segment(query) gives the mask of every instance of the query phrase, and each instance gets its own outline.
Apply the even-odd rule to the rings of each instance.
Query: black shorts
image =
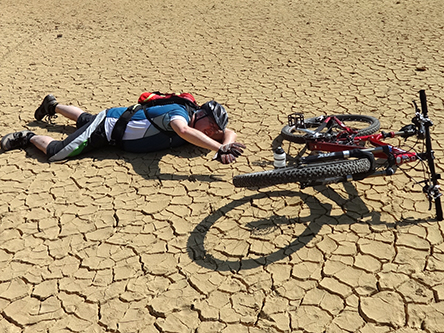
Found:
[[[97,148],[103,147],[108,145],[108,141],[106,137],[104,124],[105,120],[105,111],[103,111],[97,115],[92,115],[85,112],[80,115],[76,123],[77,130],[62,141],[55,140],[50,143],[47,148],[47,155],[50,161],[63,160],[63,159],[76,156],[82,153],[88,152]]]

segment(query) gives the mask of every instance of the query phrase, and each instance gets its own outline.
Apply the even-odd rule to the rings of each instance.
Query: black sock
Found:
[[[27,136],[27,144],[29,144],[31,138],[36,135],[36,134],[32,132],[28,132],[30,133],[27,133],[26,138]]]

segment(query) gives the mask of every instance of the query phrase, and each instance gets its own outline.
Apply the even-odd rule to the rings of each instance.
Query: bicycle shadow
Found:
[[[199,265],[205,268],[217,271],[230,271],[237,272],[241,270],[253,269],[271,264],[281,260],[300,250],[316,237],[324,225],[335,225],[361,223],[374,226],[383,225],[391,229],[400,224],[417,224],[425,221],[419,220],[405,220],[398,223],[387,223],[381,220],[381,213],[370,211],[360,197],[356,189],[351,183],[344,183],[344,188],[349,198],[345,198],[332,188],[325,186],[319,186],[315,189],[343,209],[344,213],[338,216],[331,216],[333,206],[329,203],[322,203],[317,197],[298,191],[277,191],[258,193],[233,201],[213,212],[198,224],[190,234],[187,244],[187,251],[190,258]],[[284,197],[288,198],[299,197],[304,205],[308,206],[310,214],[306,216],[287,217],[273,214],[269,217],[250,222],[241,227],[245,229],[238,234],[268,242],[267,235],[271,236],[274,230],[278,229],[282,226],[291,226],[295,228],[305,225],[305,230],[287,244],[265,255],[253,257],[251,253],[246,254],[236,254],[234,250],[235,245],[231,244],[233,240],[227,237],[227,243],[224,247],[226,252],[206,248],[206,239],[212,227],[225,230],[224,226],[217,226],[216,223],[243,205],[252,205],[255,200],[276,198],[277,197]],[[226,253],[231,251],[231,256]],[[299,214],[295,210],[295,215]]]

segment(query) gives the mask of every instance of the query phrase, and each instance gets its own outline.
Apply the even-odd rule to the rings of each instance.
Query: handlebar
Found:
[[[439,188],[438,181],[441,178],[439,174],[436,173],[434,161],[434,152],[432,148],[431,138],[430,133],[430,128],[433,124],[428,117],[428,111],[425,91],[420,89],[420,98],[422,114],[416,113],[422,117],[418,118],[418,117],[413,118],[418,120],[420,126],[419,131],[423,131],[424,136],[425,140],[426,150],[426,155],[431,177],[432,186],[431,187],[432,191],[437,192]],[[437,217],[438,222],[443,220],[443,214],[440,197],[434,193],[435,199],[435,205]]]
[[[419,95],[420,95],[421,111],[414,100],[413,103],[415,110],[415,116],[412,120],[412,124],[404,126],[400,131],[395,133],[407,139],[409,137],[416,135],[419,139],[424,140],[426,149],[425,153],[418,154],[420,158],[427,161],[430,173],[430,179],[427,179],[423,182],[426,184],[423,189],[424,193],[426,193],[431,204],[434,200],[436,210],[437,220],[442,221],[443,219],[443,213],[440,198],[441,194],[439,190],[438,180],[441,179],[440,174],[437,174],[435,168],[434,159],[435,159],[431,141],[430,128],[433,124],[431,120],[428,117],[428,110],[425,90],[420,90]]]
[[[418,106],[415,101],[412,101],[415,111],[415,117],[412,118],[412,124],[403,127],[398,134],[405,138],[412,136],[417,135],[419,139],[423,140],[427,137],[426,129],[434,125],[428,117],[428,111],[425,92],[426,91],[422,90],[420,92],[421,107],[422,111],[418,108]]]

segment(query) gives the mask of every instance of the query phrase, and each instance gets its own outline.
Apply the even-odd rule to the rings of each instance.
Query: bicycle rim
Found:
[[[357,131],[358,136],[370,135],[376,132],[380,129],[380,123],[378,119],[374,117],[370,116],[362,115],[334,115],[348,127],[353,129]],[[321,123],[316,116],[316,118],[309,118],[304,121],[305,128],[303,128],[299,128],[295,126],[291,126],[287,125],[282,128],[281,133],[282,137],[287,140],[291,142],[300,143],[304,143],[306,142],[304,129],[306,128],[308,129],[315,130]],[[342,130],[338,128],[338,131]]]

